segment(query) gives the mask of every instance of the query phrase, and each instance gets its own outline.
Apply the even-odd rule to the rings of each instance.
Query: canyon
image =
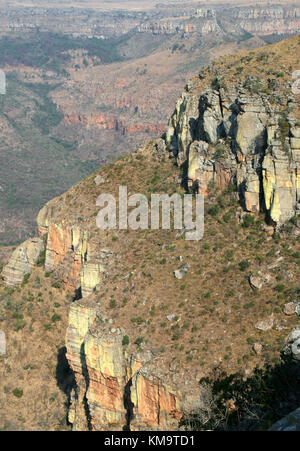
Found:
[[[293,2],[280,5],[260,4],[250,7],[241,2],[224,9],[223,2],[212,3],[207,7],[196,2],[165,2],[159,6],[149,2],[131,3],[125,8],[123,3],[110,7],[100,4],[96,7],[88,2],[82,2],[72,8],[54,3],[50,6],[41,1],[24,6],[17,2],[10,2],[3,6],[0,21],[0,54],[7,81],[6,95],[1,95],[0,125],[1,129],[0,154],[1,159],[0,180],[1,197],[0,242],[4,244],[16,244],[35,233],[35,216],[44,203],[60,194],[94,170],[123,154],[133,151],[152,137],[163,135],[166,125],[166,118],[171,115],[174,104],[187,80],[204,66],[219,57],[246,49],[253,49],[296,33],[299,29],[299,9]]]
[[[300,120],[299,95],[293,91],[292,73],[296,70],[300,54],[299,35],[272,45],[223,57],[202,69],[188,82],[171,115],[162,137],[151,139],[138,149],[97,170],[63,194],[49,201],[40,211],[37,218],[37,235],[16,248],[1,273],[3,284],[0,295],[10,300],[5,311],[1,327],[8,335],[8,348],[13,353],[10,325],[14,318],[26,321],[13,335],[18,345],[30,334],[29,315],[25,301],[31,292],[31,302],[38,312],[39,302],[33,302],[34,297],[48,296],[51,315],[54,304],[63,311],[65,328],[65,357],[68,363],[67,373],[68,426],[75,430],[131,430],[184,430],[195,427],[202,429],[226,427],[229,416],[237,414],[241,427],[266,429],[282,417],[300,405],[299,368],[299,317],[295,309],[289,314],[286,303],[299,304],[299,180]],[[177,230],[99,230],[96,225],[96,198],[103,192],[117,196],[119,186],[125,183],[130,193],[202,193],[205,197],[205,233],[202,241],[190,243]],[[229,378],[228,392],[237,375],[246,383],[260,371],[271,384],[272,395],[265,408],[258,409],[240,393],[228,398],[223,394],[219,405],[208,389],[208,382],[218,370]],[[9,353],[2,369],[7,376],[14,371]],[[58,335],[56,313],[45,329]],[[294,360],[292,368],[283,363],[282,350]],[[274,392],[276,367],[280,373],[281,389]],[[1,391],[0,403],[5,403],[12,393],[9,389]],[[186,270],[181,281],[174,276],[184,263]],[[246,412],[256,408],[256,416],[249,421]],[[224,417],[214,417],[217,407],[221,408]],[[14,408],[5,412],[8,417],[15,414]],[[293,391],[286,394],[286,384]],[[23,305],[16,303],[24,297]]]

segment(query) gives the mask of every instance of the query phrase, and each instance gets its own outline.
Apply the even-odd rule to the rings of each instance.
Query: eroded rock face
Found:
[[[179,393],[164,385],[159,378],[148,374],[147,369],[142,369],[132,378],[131,395],[131,401],[133,404],[133,417],[131,423],[131,430],[147,430],[151,429],[168,430],[174,430],[178,429],[178,425],[182,417],[182,406]]]
[[[222,87],[217,78],[214,86],[199,92],[197,81],[190,82],[178,103],[168,125],[165,139],[169,150],[174,154],[179,164],[187,163],[187,176],[189,186],[197,186],[200,192],[206,194],[211,183],[222,189],[232,183],[236,184],[245,210],[254,213],[265,211],[275,225],[281,225],[295,215],[299,203],[300,151],[299,126],[293,114],[296,105],[290,98],[288,105],[290,113],[283,119],[281,110],[271,104],[267,95],[250,92],[244,85]],[[283,135],[282,128],[282,121],[289,132]],[[247,81],[246,86],[254,82],[251,78]]]
[[[31,273],[32,269],[37,262],[39,257],[41,253],[44,249],[44,241],[40,238],[35,237],[26,241],[15,250],[12,255],[7,265],[3,269],[2,273],[2,277],[4,281],[7,286],[15,286],[23,282],[24,276]]]
[[[69,413],[69,418],[74,430],[121,430],[125,428],[132,430],[170,430],[177,429],[183,414],[184,400],[180,391],[172,389],[161,379],[151,367],[154,355],[149,351],[134,353],[128,352],[122,344],[124,330],[117,328],[109,328],[107,320],[102,320],[101,307],[90,300],[78,301],[71,306],[66,341],[68,361],[75,375],[76,385],[72,398],[72,403]]]
[[[286,343],[286,344],[283,349],[283,354],[288,355],[290,355],[294,360],[299,361],[300,361],[300,326],[296,326],[290,333],[287,338]]]
[[[62,282],[63,281],[66,291],[74,291],[80,287],[80,272],[84,263],[87,261],[88,245],[88,237],[86,233],[78,227],[72,227],[62,224],[56,224],[54,223],[49,225],[46,252],[45,269],[48,273],[54,271]]]
[[[112,252],[108,249],[102,249],[99,251],[90,238],[90,233],[85,227],[78,224],[74,225],[64,222],[58,222],[55,217],[55,210],[56,200],[54,199],[45,206],[40,212],[37,219],[39,232],[40,236],[46,236],[46,247],[45,268],[46,272],[54,272],[56,277],[63,283],[65,290],[71,293],[81,290],[81,294],[84,298],[97,289],[101,283],[109,267],[112,256]]]

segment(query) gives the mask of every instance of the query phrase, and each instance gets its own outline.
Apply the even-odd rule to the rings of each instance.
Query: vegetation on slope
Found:
[[[119,43],[117,39],[78,38],[75,38],[67,35],[47,32],[37,32],[26,37],[22,36],[22,38],[5,36],[0,39],[0,58],[2,62],[2,66],[13,66],[24,65],[29,67],[40,68],[66,74],[65,67],[71,59],[70,51],[78,49],[85,49],[89,56],[98,58],[98,62],[109,63],[122,60],[122,56],[118,53],[118,47]]]

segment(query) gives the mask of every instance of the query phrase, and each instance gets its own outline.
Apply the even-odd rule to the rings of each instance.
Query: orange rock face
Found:
[[[90,300],[73,302],[70,312],[66,341],[68,361],[75,374],[76,386],[74,400],[69,414],[75,430],[82,428],[88,421],[90,430],[121,430],[125,427],[131,430],[176,430],[182,417],[181,406],[181,394],[166,386],[160,378],[154,374],[148,354],[127,354],[122,344],[123,331],[116,329],[111,331],[104,321],[100,322],[95,318],[102,316],[99,304],[93,308]],[[82,407],[86,402],[86,409]],[[85,417],[88,410],[88,418]]]
[[[102,113],[98,113],[96,114],[92,114],[88,117],[80,114],[65,114],[64,119],[67,124],[79,124],[83,125],[87,127],[95,127],[99,129],[108,130],[113,130],[120,131],[125,134],[131,134],[149,132],[149,133],[162,134],[165,129],[165,124],[128,124],[123,120],[111,115],[106,116]],[[122,108],[126,105],[128,105],[128,99],[124,99],[117,102],[116,107],[118,108]]]
[[[167,430],[173,427],[177,427],[179,422],[182,417],[182,414],[178,408],[178,404],[176,401],[176,396],[168,391],[162,384],[158,378],[147,379],[143,374],[139,374],[134,378],[132,390],[136,394],[132,398],[134,402],[134,419],[132,423],[132,430],[143,430],[143,428],[150,429],[148,428],[154,429]]]
[[[80,274],[84,261],[84,255],[87,250],[87,242],[81,230],[54,223],[49,225],[48,229],[48,233],[46,250],[45,271],[50,272],[55,271],[55,273],[59,279],[63,284],[65,290],[70,293],[75,293],[75,290],[80,286]]]

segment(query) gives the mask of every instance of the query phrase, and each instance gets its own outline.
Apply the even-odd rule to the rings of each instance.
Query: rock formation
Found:
[[[122,35],[136,29],[143,33],[160,34],[199,33],[203,35],[210,33],[221,32],[224,20],[235,29],[238,23],[239,28],[250,33],[266,35],[275,33],[279,34],[294,33],[299,30],[299,20],[300,14],[299,9],[291,2],[286,2],[285,6],[277,5],[247,7],[235,5],[226,9],[221,5],[215,9],[207,8],[196,9],[193,4],[182,4],[160,5],[152,10],[144,11],[128,11],[124,8],[121,15],[116,11],[101,11],[79,7],[75,9],[65,7],[59,8],[55,7],[49,8],[42,7],[40,4],[27,6],[9,5],[3,12],[0,22],[0,33],[29,33],[40,29],[57,33],[61,32],[75,36],[81,36],[103,38]]]
[[[283,349],[283,354],[288,355],[290,355],[294,360],[299,361],[300,361],[300,326],[296,326],[290,333],[288,337],[287,338],[286,343]]]
[[[28,240],[18,247],[13,253],[8,264],[4,268],[2,272],[2,276],[6,285],[9,286],[14,286],[22,283],[25,276],[31,273],[32,269],[37,262],[39,257],[41,253],[44,249],[44,241],[40,238],[34,238]]]
[[[199,93],[199,83],[196,79],[182,95],[170,120],[166,135],[166,143],[169,149],[175,156],[179,164],[187,164],[187,178],[190,186],[197,184],[201,193],[207,193],[210,182],[223,189],[231,183],[237,184],[241,200],[246,211],[253,213],[265,211],[273,224],[281,225],[294,216],[299,207],[300,163],[300,129],[294,112],[297,108],[295,98],[282,99],[282,105],[274,104],[273,93],[254,93],[250,88],[260,81],[249,76],[244,82],[239,82],[237,86],[223,86],[220,80],[207,77],[213,86],[207,86]]]
[[[180,392],[172,390],[161,376],[153,354],[149,351],[141,352],[133,354],[127,350],[123,342],[124,330],[112,327],[111,322],[101,312],[101,306],[90,299],[76,302],[70,309],[69,324],[66,337],[67,355],[70,365],[75,374],[76,384],[72,398],[73,400],[69,414],[69,420],[73,425],[74,430],[84,429],[88,427],[92,430],[120,430],[124,429],[137,430],[177,430],[188,400]],[[197,400],[197,392],[192,395]]]

